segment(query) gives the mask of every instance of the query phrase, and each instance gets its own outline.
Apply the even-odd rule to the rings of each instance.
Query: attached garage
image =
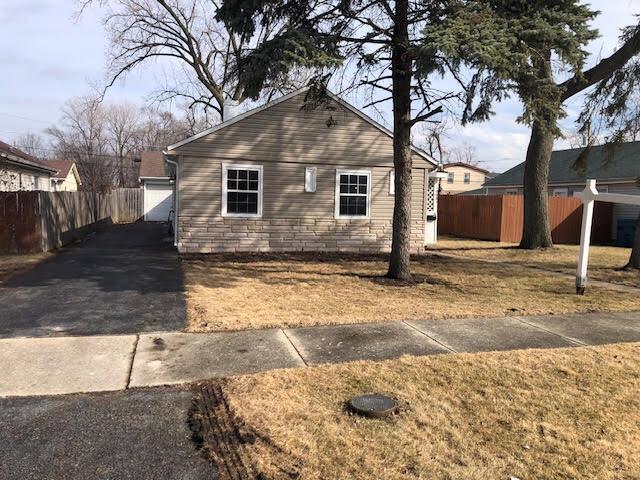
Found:
[[[142,185],[144,193],[144,221],[165,222],[170,220],[170,216],[173,209],[173,195],[174,185],[173,176],[168,165],[164,160],[162,152],[143,152],[141,158],[140,176],[139,179]]]

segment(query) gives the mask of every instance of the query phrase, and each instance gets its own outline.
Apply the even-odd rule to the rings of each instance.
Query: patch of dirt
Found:
[[[258,478],[252,466],[244,457],[242,450],[242,444],[249,442],[254,442],[254,438],[250,435],[243,434],[230,410],[223,393],[221,382],[217,382],[199,386],[193,399],[188,421],[192,434],[192,439],[207,459],[212,462],[218,471],[219,480],[250,480]]]

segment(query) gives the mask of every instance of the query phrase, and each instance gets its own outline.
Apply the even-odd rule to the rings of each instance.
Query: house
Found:
[[[77,167],[75,162],[70,160],[52,160],[47,161],[47,165],[52,167],[58,170],[51,177],[51,191],[77,191],[82,184]]]
[[[307,87],[228,120],[223,123],[168,147],[165,153],[168,162],[177,165],[176,182],[176,245],[180,252],[261,251],[389,251],[391,246],[394,197],[393,145],[391,132],[345,101],[330,92],[321,100],[310,100]],[[421,251],[427,242],[435,242],[438,182],[443,173],[436,173],[436,162],[420,149],[412,148],[412,251]]]
[[[139,180],[143,189],[144,221],[168,221],[173,210],[173,176],[172,165],[164,161],[163,153],[160,151],[146,151],[141,153]]]
[[[28,154],[6,143],[0,141],[0,191],[31,191],[35,190],[50,191],[50,179],[52,175],[56,173],[56,169]]]
[[[456,194],[465,193],[479,188],[493,175],[488,171],[477,166],[461,162],[443,164],[444,172],[448,175],[441,185],[441,193],[448,194]]]
[[[640,189],[637,182],[640,177],[640,142],[629,142],[611,147],[602,145],[591,147],[587,155],[584,168],[576,168],[575,163],[584,147],[580,148],[554,151],[551,155],[549,177],[549,196],[572,196],[584,190],[587,179],[596,179],[598,191],[602,192],[640,195]],[[504,194],[521,195],[523,191],[524,162],[488,181],[484,185],[489,195]],[[618,235],[618,227],[631,223],[636,220],[640,211],[637,206],[614,204],[610,239],[615,240]]]

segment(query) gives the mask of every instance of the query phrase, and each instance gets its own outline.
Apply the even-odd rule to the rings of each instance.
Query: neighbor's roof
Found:
[[[629,142],[609,147],[602,145],[591,147],[586,160],[586,167],[583,172],[573,166],[584,148],[553,151],[550,163],[549,183],[584,183],[588,179],[595,179],[599,181],[608,180],[626,180],[635,181],[640,175],[640,142]],[[484,186],[519,186],[523,184],[524,170],[524,162],[485,182]]]
[[[162,178],[166,177],[169,178],[171,173],[168,165],[164,160],[163,153],[160,151],[144,151],[141,155],[141,161],[139,177],[142,178]]]
[[[480,167],[462,162],[451,162],[453,163],[448,163],[443,165],[445,172],[448,167],[462,167],[471,169],[487,175],[490,173],[489,171]]]
[[[0,141],[0,157],[8,161],[23,167],[46,172],[52,174],[56,172],[56,169],[47,165],[46,163],[42,162],[31,155],[4,142]]]
[[[52,167],[56,169],[57,171],[52,177],[56,179],[66,179],[69,173],[73,166],[74,162],[70,160],[47,160],[47,165]]]
[[[167,147],[168,152],[219,130],[231,125],[252,115],[281,103],[303,93],[309,91],[310,87],[306,86],[272,101],[234,117],[213,127],[199,133]],[[328,97],[335,101],[362,119],[390,137],[393,137],[393,132],[374,120],[363,112],[331,92],[326,90]],[[435,166],[439,163],[424,151],[412,145],[412,150],[426,161]]]

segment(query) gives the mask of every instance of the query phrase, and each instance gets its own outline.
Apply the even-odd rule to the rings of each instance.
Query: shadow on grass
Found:
[[[326,284],[329,278],[351,278],[390,288],[410,288],[425,284],[443,286],[458,293],[463,291],[457,284],[436,276],[414,272],[412,281],[395,280],[386,276],[388,255],[382,254],[325,253],[302,252],[281,254],[266,253],[252,254],[213,254],[203,255],[191,254],[182,256],[183,268],[188,269],[187,284],[204,286],[210,288],[232,288],[247,279],[257,280],[266,285],[294,285],[298,284],[315,285]],[[472,259],[462,261],[445,257],[427,256],[418,256],[412,259],[412,265],[427,266],[435,270],[444,265],[449,266],[462,263],[477,263]]]

